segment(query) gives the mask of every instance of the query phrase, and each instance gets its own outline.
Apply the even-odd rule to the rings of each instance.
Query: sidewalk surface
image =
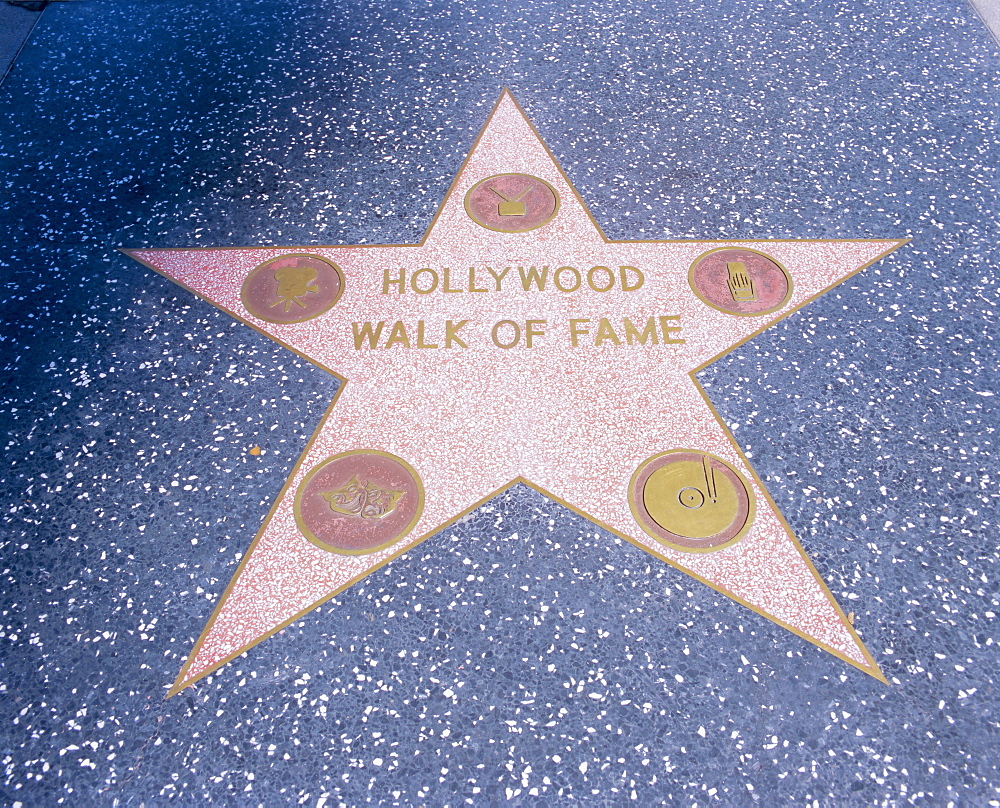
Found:
[[[5,2],[0,2],[0,83],[4,79],[29,36],[40,14],[42,4],[17,4]]]
[[[0,90],[0,226],[3,472],[0,487],[0,804],[384,804],[999,805],[1000,578],[997,345],[1000,292],[1000,46],[970,6],[956,0],[772,2],[331,2],[131,3],[86,0],[48,5]],[[339,387],[338,379],[118,250],[419,243],[504,87],[509,88],[610,240],[906,239],[910,241],[697,374],[708,396],[888,683],[884,683],[525,485],[516,485],[169,699],[164,699]]]

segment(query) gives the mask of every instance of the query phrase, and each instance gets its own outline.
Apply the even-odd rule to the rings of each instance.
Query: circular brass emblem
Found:
[[[268,260],[254,268],[247,276],[242,286],[241,297],[243,304],[252,315],[262,320],[277,323],[298,323],[317,317],[330,309],[340,297],[344,284],[342,274],[336,265],[315,255],[289,254]]]
[[[325,550],[347,555],[367,554],[390,546],[405,537],[418,521],[423,508],[424,492],[418,475],[410,465],[394,455],[374,450],[354,450],[331,457],[311,470],[299,485],[294,504],[295,519],[300,530],[309,541]]]
[[[701,552],[716,550],[734,544],[747,533],[755,517],[755,503],[751,489],[741,474],[727,462],[711,454],[685,449],[681,449],[653,456],[642,463],[633,476],[629,488],[629,502],[633,515],[645,532],[663,543],[684,551]]]
[[[772,258],[758,251],[740,248],[722,248],[707,252],[696,259],[689,271],[689,282],[694,292],[703,302],[720,311],[739,316],[758,316],[778,310],[788,302],[792,292],[792,281],[784,267]]]
[[[480,225],[490,230],[515,233],[529,231],[545,225],[555,217],[559,208],[559,196],[551,185],[540,178],[525,174],[511,173],[492,176],[479,182],[468,191],[465,197],[465,208],[469,216]]]

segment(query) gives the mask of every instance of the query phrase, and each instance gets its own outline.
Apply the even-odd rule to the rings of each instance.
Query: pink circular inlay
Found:
[[[344,453],[328,459],[314,468],[299,486],[294,507],[296,521],[303,535],[315,544],[330,551],[347,554],[364,554],[386,547],[403,538],[415,525],[423,506],[423,489],[415,471],[404,461],[389,454],[372,450],[358,450]]]
[[[317,256],[302,254],[290,254],[271,259],[259,265],[248,274],[242,286],[241,297],[243,304],[252,315],[265,321],[277,323],[296,323],[309,320],[329,310],[339,300],[343,287],[343,279],[337,266]]]
[[[689,272],[689,282],[696,295],[709,306],[730,314],[744,316],[762,315],[779,309],[787,303],[793,290],[791,280],[786,270],[775,260],[763,253],[745,248],[722,248],[703,254],[694,262]]]
[[[646,533],[663,542],[680,549],[692,552],[705,552],[731,545],[744,536],[752,523],[755,510],[753,497],[743,477],[729,464],[710,454],[691,450],[679,449],[648,458],[636,471],[630,483],[628,494],[633,515]],[[647,501],[647,484],[657,472],[679,464],[699,467],[704,475],[704,480],[693,479],[691,485],[679,484],[671,492],[681,506],[693,512],[702,508],[711,508],[716,497],[712,489],[717,491],[723,477],[729,483],[731,495],[735,495],[735,503],[730,503],[726,515],[726,524],[710,535],[696,533],[684,535],[659,522]]]
[[[554,188],[542,179],[531,175],[513,173],[493,176],[478,182],[465,196],[465,208],[470,217],[480,225],[489,229],[505,232],[523,232],[538,228],[552,220],[559,209],[559,198]]]

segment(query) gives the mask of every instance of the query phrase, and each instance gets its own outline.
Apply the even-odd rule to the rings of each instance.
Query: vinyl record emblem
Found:
[[[645,461],[634,474],[629,489],[629,500],[633,515],[646,533],[664,543],[685,551],[702,552],[720,549],[735,543],[746,534],[753,522],[755,507],[752,491],[742,475],[732,466],[716,456],[698,451],[681,449],[654,456]]]
[[[329,310],[339,299],[345,283],[337,265],[317,256],[304,254],[290,254],[271,259],[259,265],[248,274],[242,285],[241,299],[248,312],[259,319],[275,323],[298,323],[312,319]]]
[[[511,173],[492,176],[479,182],[468,191],[465,198],[465,210],[475,222],[488,229],[503,232],[525,232],[541,227],[553,219],[559,210],[559,197],[552,185],[537,177],[525,174]]]
[[[304,536],[315,545],[336,553],[351,555],[367,554],[388,547],[405,537],[415,525],[423,509],[423,487],[415,470],[403,460],[390,454],[373,450],[356,450],[334,456],[313,468],[299,485],[294,505],[296,523]]]
[[[692,265],[689,271],[689,282],[693,291],[703,302],[720,311],[739,316],[754,316],[766,314],[782,308],[790,299],[792,291],[791,279],[784,267],[772,258],[761,252],[742,248],[722,248],[703,253]]]

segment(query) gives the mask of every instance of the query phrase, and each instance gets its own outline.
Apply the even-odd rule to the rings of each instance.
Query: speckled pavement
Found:
[[[2,83],[31,33],[44,4],[40,2],[0,2],[0,83]]]
[[[4,363],[0,639],[0,804],[385,804],[982,805],[999,804],[996,610],[1000,607],[996,452],[1000,47],[965,3],[562,3],[349,5],[235,2],[226,7],[94,2],[49,5],[0,91],[0,208]],[[697,374],[699,382],[888,682],[883,683],[523,484],[515,485],[170,699],[165,696],[340,385],[335,377],[119,252],[140,249],[419,243],[503,87],[510,88],[609,240],[891,240],[910,241]]]

